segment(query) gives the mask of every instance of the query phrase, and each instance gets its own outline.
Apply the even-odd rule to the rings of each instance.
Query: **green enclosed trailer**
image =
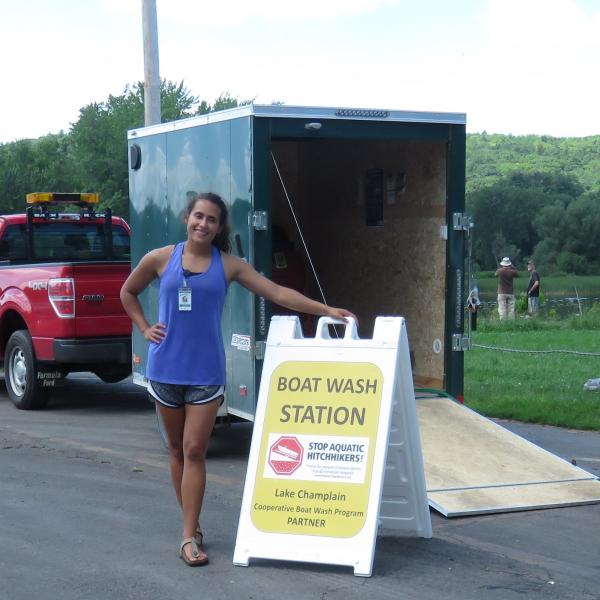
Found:
[[[129,131],[130,216],[133,266],[151,249],[185,239],[183,213],[188,200],[198,193],[209,191],[221,195],[229,205],[233,250],[267,276],[277,278],[281,265],[280,231],[285,231],[305,269],[304,292],[331,305],[348,307],[359,316],[359,335],[371,338],[376,315],[400,315],[406,317],[416,387],[438,388],[456,397],[463,394],[463,353],[469,342],[465,330],[464,307],[465,255],[470,224],[464,213],[465,152],[465,114],[305,107],[251,105]],[[222,322],[228,373],[225,414],[253,420],[269,320],[278,310],[234,283],[229,291]],[[133,381],[144,386],[147,344],[137,330],[133,334]],[[140,298],[150,320],[157,320],[158,282],[154,283]],[[309,336],[311,322],[303,322]]]

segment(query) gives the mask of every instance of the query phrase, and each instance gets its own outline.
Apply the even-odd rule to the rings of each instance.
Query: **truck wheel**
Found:
[[[20,330],[13,333],[10,337],[5,350],[4,364],[6,388],[9,396],[14,405],[19,409],[26,410],[42,409],[47,403],[49,395],[49,390],[41,388],[36,385],[35,375],[36,369],[36,362],[30,335],[27,330]]]

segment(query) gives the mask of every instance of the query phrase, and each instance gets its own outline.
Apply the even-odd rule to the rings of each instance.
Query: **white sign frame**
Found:
[[[319,319],[315,338],[303,338],[298,318],[292,317],[273,317],[268,337],[243,496],[233,563],[239,566],[248,566],[251,558],[274,559],[351,566],[357,576],[371,576],[377,532],[379,524],[422,537],[431,537],[431,528],[415,404],[405,323],[403,317],[380,317],[376,319],[373,340],[358,339],[355,323],[352,319],[346,327],[344,337],[336,340],[330,337],[328,327],[333,321],[327,318]],[[377,366],[382,374],[382,388],[366,515],[361,529],[350,537],[330,537],[311,534],[269,532],[258,528],[252,521],[252,505],[257,477],[263,478],[265,464],[259,464],[261,446],[265,433],[264,428],[269,401],[269,392],[272,375],[279,366],[290,361],[299,363],[360,363]],[[387,465],[388,439],[406,456]]]

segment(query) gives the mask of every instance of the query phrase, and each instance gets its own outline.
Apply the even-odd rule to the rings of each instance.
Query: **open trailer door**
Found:
[[[359,316],[359,333],[369,336],[377,315],[402,315],[406,318],[415,378],[422,385],[462,395],[463,347],[456,344],[456,335],[462,340],[464,331],[465,232],[452,226],[454,214],[464,212],[464,124],[461,116],[418,115],[419,122],[410,122],[415,116],[391,112],[379,117],[363,110],[361,118],[354,118],[351,112],[326,110],[303,114],[300,108],[278,107],[281,113],[255,116],[254,137],[255,157],[267,157],[269,170],[255,169],[255,193],[272,219],[272,226],[286,231],[295,249],[304,255],[306,275],[305,293],[331,305],[348,307]]]

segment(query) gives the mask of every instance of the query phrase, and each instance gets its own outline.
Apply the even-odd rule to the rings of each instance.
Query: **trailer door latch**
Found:
[[[255,230],[267,230],[268,226],[268,215],[266,211],[252,211],[251,224]]]
[[[470,336],[458,333],[452,335],[452,350],[460,352],[461,351],[467,351],[471,349],[471,340]]]

